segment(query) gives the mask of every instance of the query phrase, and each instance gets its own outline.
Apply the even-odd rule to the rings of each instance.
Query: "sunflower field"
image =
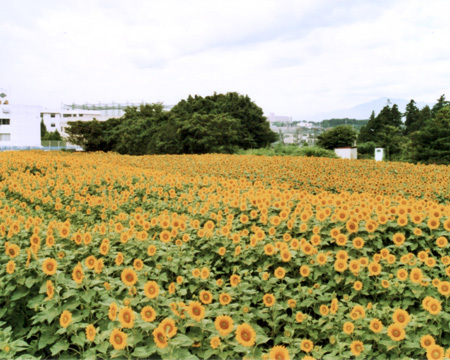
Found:
[[[417,359],[450,359],[450,166],[314,158],[237,155],[125,156],[101,153],[0,152],[0,358],[167,359],[334,359],[338,358]]]

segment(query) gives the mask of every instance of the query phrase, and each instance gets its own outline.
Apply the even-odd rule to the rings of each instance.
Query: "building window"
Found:
[[[72,117],[76,117],[78,115],[74,114],[73,113]]]
[[[10,141],[10,134],[8,133],[9,134],[5,133],[0,133],[0,141]]]
[[[10,119],[0,119],[0,125],[10,125]]]
[[[83,117],[83,114],[79,114],[79,117]]]
[[[55,127],[55,123],[51,123],[51,127]]]
[[[51,113],[50,117],[51,115],[51,118],[55,118],[56,114],[55,113]]]
[[[68,118],[66,117],[71,117],[71,114],[63,114],[63,117]]]

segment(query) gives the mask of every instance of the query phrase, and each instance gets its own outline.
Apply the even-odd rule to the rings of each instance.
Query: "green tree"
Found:
[[[227,114],[203,114],[195,113],[189,121],[182,121],[179,126],[178,133],[180,137],[182,146],[182,152],[192,154],[219,153],[233,153],[238,149],[239,137],[238,129],[240,121]]]
[[[450,102],[445,100],[445,96],[444,94],[440,96],[440,97],[437,101],[437,102],[433,107],[431,110],[431,116],[434,118],[437,114],[443,107],[450,106]]]
[[[215,93],[211,96],[202,97],[197,95],[193,97],[189,96],[186,100],[182,100],[171,109],[170,113],[176,117],[179,124],[190,121],[194,114],[206,115],[211,114],[217,115],[224,114],[238,120],[236,129],[239,134],[239,140],[237,146],[244,149],[264,147],[269,145],[277,140],[277,134],[272,131],[266,117],[264,117],[262,109],[255,104],[248,96],[244,96],[234,92],[230,92],[226,94],[219,94]]]
[[[352,128],[354,127],[347,125],[339,125],[324,132],[318,136],[317,145],[323,148],[331,150],[340,147],[348,147],[353,145],[357,137],[357,131]]]
[[[48,132],[45,124],[42,118],[41,121],[40,126],[41,140],[44,140],[47,133]]]
[[[410,134],[415,131],[419,130],[420,126],[420,110],[418,109],[414,100],[412,100],[406,105],[405,114],[404,112],[405,120],[405,127],[404,134],[406,135]]]
[[[105,124],[94,119],[93,121],[74,121],[68,122],[68,125],[65,130],[68,135],[68,141],[73,144],[81,146],[85,151],[108,151],[112,149],[108,145],[104,132]]]
[[[422,128],[418,131],[412,134],[412,159],[417,162],[443,164],[450,164],[450,106],[445,106],[437,112],[435,117],[427,120]]]

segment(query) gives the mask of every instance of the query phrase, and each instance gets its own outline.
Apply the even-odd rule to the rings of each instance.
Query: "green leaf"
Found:
[[[151,355],[155,353],[157,349],[155,344],[153,344],[148,346],[142,347],[137,347],[131,355],[134,357],[139,358],[150,358],[150,354]]]
[[[185,335],[181,334],[177,334],[175,338],[171,340],[170,339],[170,344],[176,347],[190,347],[194,342],[191,338]]]
[[[14,301],[22,298],[28,295],[29,293],[28,289],[22,288],[19,290],[14,292],[11,298],[11,301]]]
[[[38,347],[39,350],[44,348],[48,346],[46,345],[53,344],[58,338],[58,337],[48,332],[44,332],[41,336],[39,340]]]
[[[31,288],[32,287],[36,280],[34,277],[28,277],[25,282],[25,285],[29,288]]]
[[[106,353],[110,344],[108,341],[105,341],[95,347],[96,350],[101,353],[104,354]]]
[[[186,349],[177,349],[173,351],[172,355],[174,359],[195,360],[198,360],[198,357],[192,354]]]

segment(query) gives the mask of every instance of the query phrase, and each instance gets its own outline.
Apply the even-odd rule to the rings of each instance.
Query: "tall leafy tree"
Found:
[[[427,120],[422,128],[418,131],[412,134],[412,157],[414,161],[426,163],[446,164],[450,164],[450,106],[444,106],[437,112],[435,117]]]
[[[238,131],[239,121],[227,114],[204,114],[194,113],[189,121],[183,121],[180,125],[178,132],[181,140],[182,152],[187,153],[201,154],[208,153],[234,153],[237,149],[237,144],[239,140],[239,133]]]
[[[206,115],[211,114],[217,115],[225,114],[239,121],[236,124],[236,129],[240,135],[236,145],[242,149],[265,147],[277,140],[277,135],[271,129],[266,117],[264,117],[262,109],[255,104],[247,95],[243,96],[235,92],[230,92],[226,94],[219,94],[215,93],[211,96],[202,97],[197,95],[193,97],[189,96],[186,100],[181,101],[170,110],[171,114],[177,118],[177,122],[181,124],[186,121],[190,121],[194,114]]]
[[[450,102],[445,99],[445,95],[444,94],[440,96],[440,97],[437,101],[437,102],[433,107],[431,110],[431,116],[434,117],[437,115],[437,114],[443,107],[450,106]]]
[[[406,105],[405,114],[404,112],[405,120],[405,127],[404,134],[407,135],[415,131],[419,130],[420,126],[420,110],[418,109],[414,100],[412,100]]]
[[[318,136],[317,145],[323,148],[332,150],[332,149],[340,147],[346,147],[353,146],[355,141],[357,137],[357,131],[352,128],[354,127],[347,125],[339,125],[324,132]]]

